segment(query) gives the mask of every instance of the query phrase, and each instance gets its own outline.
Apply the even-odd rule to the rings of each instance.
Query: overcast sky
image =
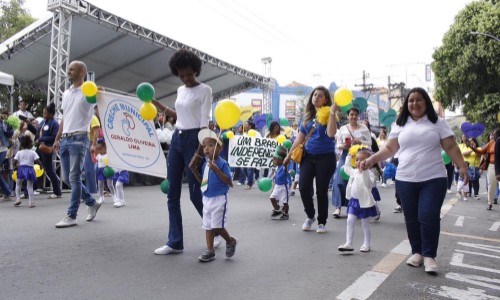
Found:
[[[363,70],[370,74],[367,83],[373,83],[377,86],[387,86],[387,78],[390,74],[392,82],[404,81],[409,86],[431,86],[425,80],[425,64],[431,62],[433,50],[441,45],[443,36],[453,22],[455,15],[472,0],[421,0],[417,1],[395,0],[333,0],[283,1],[261,0],[214,0],[166,1],[144,0],[139,1],[95,0],[90,2],[103,9],[130,21],[208,53],[232,64],[260,74],[265,73],[261,58],[272,57],[271,74],[282,86],[294,81],[310,85],[336,83],[353,89],[356,83],[361,83]],[[48,16],[46,0],[26,0],[26,7],[35,18]]]

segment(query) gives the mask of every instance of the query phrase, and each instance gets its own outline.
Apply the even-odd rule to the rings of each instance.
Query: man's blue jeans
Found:
[[[445,176],[421,182],[409,182],[396,180],[396,190],[400,197],[405,218],[407,233],[413,254],[418,253],[425,257],[436,257],[439,239],[440,229],[440,211],[446,195],[448,180]]]
[[[76,218],[80,203],[82,198],[87,206],[92,206],[96,203],[95,200],[82,183],[81,176],[83,169],[84,161],[87,150],[89,147],[89,138],[87,134],[82,134],[61,139],[59,153],[61,161],[61,166],[63,181],[71,188],[70,205],[66,214],[75,220]]]
[[[89,193],[93,194],[97,193],[97,188],[96,169],[96,165],[92,160],[91,156],[90,147],[86,152],[84,163],[85,179],[85,185]]]
[[[190,198],[198,213],[202,216],[203,206],[200,184],[195,178],[188,166],[194,154],[197,150],[199,145],[198,136],[199,129],[193,129],[191,130],[175,130],[169,150],[167,162],[167,168],[168,178],[170,182],[168,197],[169,227],[168,240],[166,245],[174,249],[183,250],[183,229],[180,202],[182,186],[183,173],[186,171],[189,187]]]

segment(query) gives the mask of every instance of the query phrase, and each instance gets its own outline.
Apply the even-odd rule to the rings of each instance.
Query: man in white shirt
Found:
[[[32,119],[34,119],[34,117],[27,109],[27,105],[23,98],[20,96],[19,95],[18,102],[19,100],[18,107],[20,109],[12,114],[19,117],[20,116],[21,116],[31,120]]]
[[[67,73],[68,78],[72,83],[69,89],[65,91],[62,97],[62,101],[63,117],[60,123],[59,130],[53,146],[54,151],[59,151],[60,158],[63,177],[63,181],[71,187],[70,205],[65,218],[56,224],[56,228],[63,228],[77,225],[76,218],[80,203],[80,199],[83,199],[88,207],[88,214],[86,221],[92,221],[101,205],[93,197],[82,183],[81,174],[83,170],[84,160],[90,144],[89,137],[89,130],[95,104],[88,103],[81,90],[87,70],[86,65],[80,61],[74,61],[70,63]]]

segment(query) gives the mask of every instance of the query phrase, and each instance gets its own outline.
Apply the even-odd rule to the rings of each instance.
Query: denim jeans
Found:
[[[189,187],[190,198],[198,213],[202,216],[203,206],[200,184],[195,178],[188,166],[194,154],[197,150],[199,145],[198,136],[199,129],[193,129],[191,130],[175,130],[172,139],[168,154],[167,165],[168,178],[170,182],[170,186],[168,194],[169,227],[168,240],[166,245],[174,249],[183,250],[183,232],[182,217],[180,203],[182,184],[183,172],[186,171]]]
[[[418,253],[425,257],[436,257],[439,239],[440,229],[440,211],[446,195],[448,180],[445,176],[421,182],[409,182],[397,180],[396,185],[396,191],[400,196],[409,240],[413,254]]]
[[[92,160],[91,156],[90,147],[88,148],[86,152],[84,163],[85,179],[85,185],[88,191],[93,194],[97,193],[97,189],[96,170],[96,165]]]
[[[299,185],[300,193],[306,214],[309,219],[313,219],[315,216],[315,210],[313,200],[314,187],[313,186],[314,179],[316,179],[316,189],[318,212],[318,224],[324,224],[325,226],[328,216],[328,190],[329,182],[336,168],[336,160],[335,153],[319,154],[318,155],[310,154],[307,153],[303,158],[300,166]]]
[[[3,176],[0,176],[0,188],[6,197],[12,195],[12,192],[9,187],[8,183],[4,180]],[[5,151],[0,153],[0,163],[3,163],[6,158],[7,151]],[[10,174],[9,175],[10,177]]]
[[[54,194],[59,196],[62,195],[59,177],[57,175],[54,169],[53,164],[53,155],[55,154],[45,154],[40,152],[38,153],[42,162],[45,172],[49,178],[52,186],[53,192]]]
[[[76,218],[80,203],[82,198],[87,206],[92,206],[96,203],[95,200],[82,183],[81,174],[83,170],[85,155],[89,147],[89,138],[87,134],[82,134],[69,137],[61,138],[59,154],[61,161],[61,166],[63,181],[71,188],[70,205],[66,214],[75,220]]]

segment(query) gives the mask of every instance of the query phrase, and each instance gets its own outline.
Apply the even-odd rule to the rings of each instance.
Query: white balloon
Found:
[[[173,131],[167,128],[164,128],[163,131],[163,133],[165,137],[165,141],[169,146],[171,143],[173,133]]]

